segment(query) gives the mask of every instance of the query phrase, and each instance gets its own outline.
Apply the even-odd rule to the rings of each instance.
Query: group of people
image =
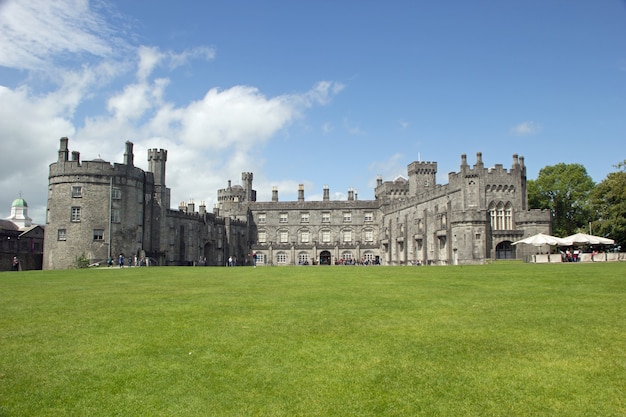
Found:
[[[146,260],[143,258],[139,259],[137,255],[133,257],[129,257],[128,266],[139,266],[146,265]],[[126,265],[126,261],[123,253],[120,253],[117,259],[117,264],[121,269]],[[107,265],[110,267],[114,265],[114,260],[110,256],[107,260]]]

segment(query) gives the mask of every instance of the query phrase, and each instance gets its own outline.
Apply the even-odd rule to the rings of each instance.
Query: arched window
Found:
[[[513,208],[511,203],[507,202],[504,208],[504,229],[507,230],[512,230],[513,228]]]
[[[300,252],[298,255],[298,264],[301,265],[309,265],[309,254],[305,252]]]
[[[276,255],[276,260],[277,264],[281,265],[285,265],[287,262],[287,254],[284,252],[278,252]]]
[[[512,204],[508,201],[505,205],[503,202],[496,203],[492,202],[489,206],[489,210],[490,216],[491,226],[493,230],[513,230],[513,208]]]

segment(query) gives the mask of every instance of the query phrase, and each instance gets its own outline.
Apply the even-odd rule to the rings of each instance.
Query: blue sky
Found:
[[[438,183],[447,183],[447,173],[458,170],[462,153],[471,165],[480,151],[486,166],[511,165],[513,154],[524,155],[529,179],[535,179],[541,168],[562,162],[583,164],[596,183],[602,181],[626,155],[626,3],[618,0],[430,1],[179,1],[175,3],[162,1],[5,0],[0,2],[0,131],[4,146],[0,158],[0,212],[9,217],[11,201],[22,192],[35,222],[45,222],[48,165],[56,160],[60,136],[70,137],[70,151],[79,151],[83,160],[99,158],[122,163],[125,140],[135,142],[135,164],[147,169],[147,148],[168,149],[167,184],[172,190],[172,207],[183,201],[216,203],[216,189],[239,183],[242,171],[253,171],[259,200],[270,200],[272,186],[278,186],[280,201],[296,200],[298,184],[304,183],[306,200],[320,200],[324,184],[329,186],[332,199],[345,199],[349,187],[357,189],[359,199],[371,199],[377,175],[388,181],[406,173],[406,165],[415,160],[438,161]]]

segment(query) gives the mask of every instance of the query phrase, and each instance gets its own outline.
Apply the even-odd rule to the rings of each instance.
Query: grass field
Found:
[[[516,263],[496,263],[492,265],[455,267],[330,267],[200,268],[172,267],[0,273],[0,416],[509,416],[626,416],[626,263],[536,265]]]

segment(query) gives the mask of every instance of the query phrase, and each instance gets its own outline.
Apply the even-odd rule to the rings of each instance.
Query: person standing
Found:
[[[16,257],[18,256],[14,256],[12,262],[12,270],[15,271],[19,271],[20,269],[20,263],[18,258]]]
[[[122,268],[123,268],[124,264],[124,257],[122,253],[121,252],[118,258],[119,267]]]

